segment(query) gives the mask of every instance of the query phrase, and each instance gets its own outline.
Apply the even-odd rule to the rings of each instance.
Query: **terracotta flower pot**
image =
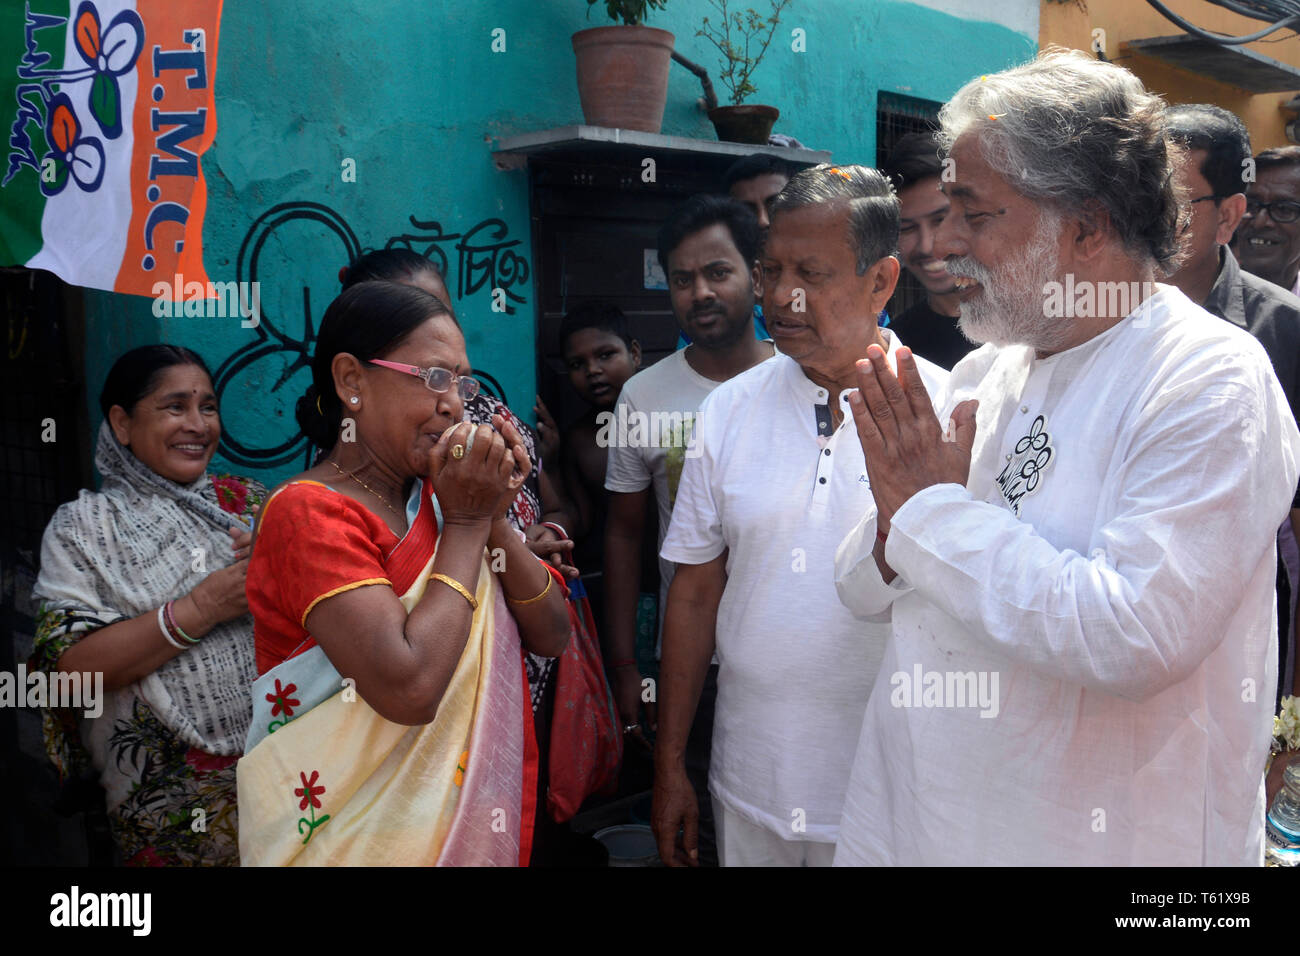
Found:
[[[714,125],[719,140],[749,144],[767,145],[773,125],[780,115],[777,108],[764,105],[747,105],[721,106],[708,110],[708,116]]]
[[[586,124],[591,125],[659,133],[662,125],[674,35],[668,31],[642,26],[618,25],[581,30],[571,37],[576,59],[579,95]]]

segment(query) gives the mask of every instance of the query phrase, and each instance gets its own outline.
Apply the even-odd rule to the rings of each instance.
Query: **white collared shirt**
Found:
[[[886,560],[899,577],[887,587],[874,562],[875,516],[868,516],[844,541],[835,565],[840,597],[865,618],[892,612],[892,638],[866,713],[836,854],[836,864],[1091,865],[1259,865],[1262,861],[1263,779],[1276,682],[1275,535],[1296,487],[1300,435],[1264,351],[1251,336],[1195,306],[1177,289],[1161,285],[1146,307],[1079,347],[1039,360],[1027,347],[982,348],[953,369],[944,409],[970,396],[981,400],[968,486],[936,485],[917,493],[896,512],[887,541]],[[968,690],[979,682],[992,694],[974,703]]]
[[[850,389],[834,397],[808,379],[794,359],[781,354],[718,386],[702,404],[696,426],[699,456],[686,459],[662,556],[677,563],[704,564],[728,549],[726,586],[719,606],[716,630],[719,677],[709,790],[733,811],[789,840],[834,842],[863,713],[889,632],[886,624],[864,627],[836,598],[833,577],[834,550],[846,532],[875,509],[862,451],[847,402]],[[948,373],[919,357],[915,358],[928,388],[937,395]],[[844,411],[843,425],[832,431],[829,404],[833,399]],[[885,331],[891,365],[900,342]]]

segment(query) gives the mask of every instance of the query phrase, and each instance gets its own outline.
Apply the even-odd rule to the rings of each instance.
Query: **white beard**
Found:
[[[1048,353],[1059,351],[1071,332],[1068,320],[1044,315],[1045,285],[1058,279],[1061,217],[1050,211],[1042,210],[1034,233],[1015,258],[994,273],[969,256],[948,261],[949,272],[975,279],[982,287],[978,295],[960,304],[959,329],[974,343],[992,343],[998,347],[1022,343]]]

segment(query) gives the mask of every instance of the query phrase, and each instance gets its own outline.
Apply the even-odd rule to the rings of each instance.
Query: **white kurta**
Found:
[[[719,670],[709,781],[710,792],[730,810],[784,839],[834,843],[863,715],[889,633],[885,624],[863,626],[837,599],[833,579],[836,546],[864,513],[875,513],[862,450],[847,403],[850,389],[833,396],[808,379],[794,359],[780,354],[718,386],[702,404],[695,429],[701,455],[686,460],[662,557],[679,563],[705,564],[728,550],[726,583],[716,618],[716,648]],[[931,391],[940,389],[947,373],[918,357],[918,368]],[[841,402],[846,421],[832,432],[828,402]],[[900,342],[887,331],[891,366]]]
[[[874,513],[843,541],[835,563],[839,596],[861,616],[892,615],[892,636],[865,717],[841,828],[836,864],[1258,865],[1262,862],[1263,778],[1276,680],[1275,535],[1296,486],[1300,436],[1265,352],[1252,337],[1196,307],[1177,289],[1161,285],[1148,306],[1081,346],[1038,361],[1026,347],[982,348],[954,368],[943,407],[978,397],[978,427],[969,482],[925,488],[897,511],[885,557],[900,577],[886,587],[873,560]],[[954,690],[980,682],[999,693],[992,708],[961,700]]]

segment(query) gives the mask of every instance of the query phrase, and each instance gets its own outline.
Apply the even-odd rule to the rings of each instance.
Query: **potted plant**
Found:
[[[588,17],[596,3],[603,3],[610,18],[622,25],[590,28],[573,34],[572,41],[576,59],[579,95],[586,124],[658,133],[662,125],[674,36],[671,32],[641,25],[649,10],[662,10],[668,0],[588,0]]]
[[[731,94],[731,105],[714,107],[707,112],[720,140],[764,145],[768,142],[772,127],[779,115],[779,110],[771,106],[753,104],[742,105],[747,97],[758,91],[750,79],[767,50],[780,21],[778,16],[791,0],[769,0],[772,12],[766,18],[751,8],[743,11],[728,9],[728,0],[708,0],[719,13],[720,21],[714,25],[707,16],[697,34],[713,43],[723,55],[719,77]]]

